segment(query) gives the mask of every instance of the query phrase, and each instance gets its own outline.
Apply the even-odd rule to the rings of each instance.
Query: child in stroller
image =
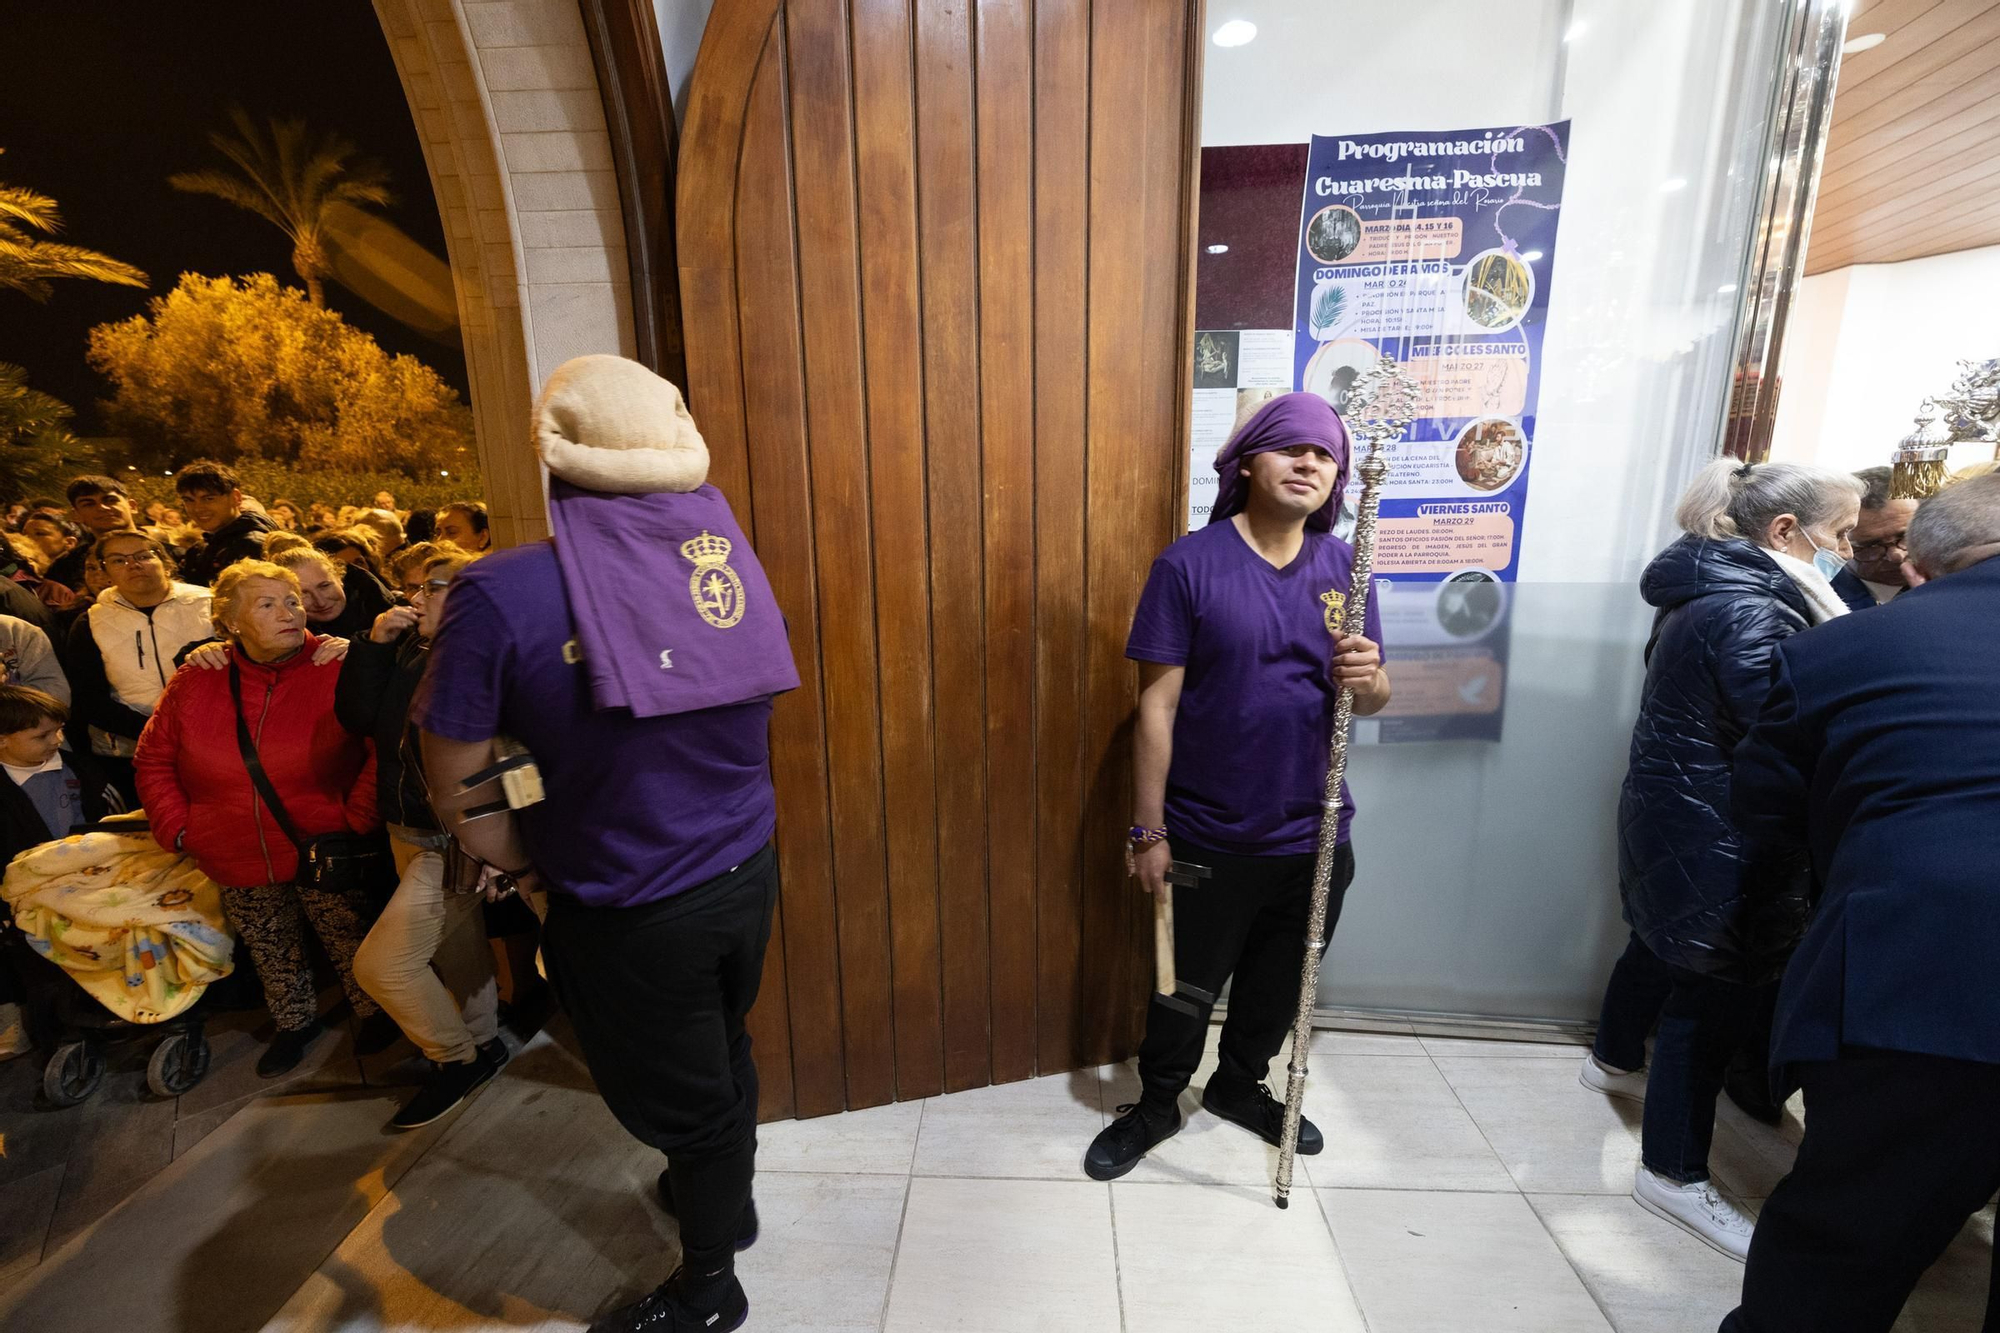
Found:
[[[0,1006],[13,1005],[28,1039],[51,1054],[44,1071],[43,1092],[55,1106],[71,1106],[90,1096],[103,1076],[105,1042],[132,1035],[165,1033],[148,1065],[148,1084],[161,1096],[189,1090],[206,1073],[208,1054],[198,1002],[208,984],[229,973],[233,942],[214,886],[189,863],[156,847],[137,818],[102,826],[117,798],[88,759],[57,748],[68,709],[55,696],[21,685],[0,685],[0,863],[8,866],[0,893]],[[78,988],[95,1000],[79,1004]],[[0,1029],[9,1026],[0,1007]]]

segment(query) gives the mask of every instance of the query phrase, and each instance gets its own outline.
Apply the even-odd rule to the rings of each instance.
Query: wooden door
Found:
[[[678,180],[678,249],[691,403],[714,457],[712,474],[752,537],[785,611],[804,686],[778,703],[772,734],[784,892],[754,1020],[767,1118],[863,1107],[1121,1059],[1136,1046],[1150,974],[1148,904],[1121,873],[1136,674],[1121,648],[1151,558],[1178,533],[1184,486],[1200,4],[1191,0],[716,0],[690,88]]]

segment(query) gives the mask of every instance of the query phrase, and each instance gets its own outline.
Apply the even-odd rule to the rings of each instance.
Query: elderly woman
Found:
[[[1731,756],[1765,701],[1776,643],[1849,611],[1829,581],[1849,558],[1863,487],[1849,474],[1796,464],[1741,464],[1725,458],[1708,466],[1683,497],[1676,518],[1685,533],[1643,571],[1640,593],[1656,610],[1645,681],[1619,811],[1621,899],[1632,937],[1609,982],[1595,1046],[1581,1073],[1586,1087],[1645,1101],[1642,1150],[1633,1196],[1640,1205],[1741,1261],[1747,1253],[1753,1220],[1710,1183],[1708,1160],[1718,1096],[1734,1053],[1767,1041],[1771,985],[1796,941],[1805,906],[1795,867],[1761,861],[1740,837],[1731,812]],[[1730,1094],[1768,1116],[1768,1080]],[[1658,1020],[1650,1076],[1642,1075],[1646,1036]],[[1778,902],[1774,912],[1751,912],[1752,900]]]
[[[402,880],[356,957],[356,977],[432,1063],[432,1074],[390,1121],[391,1129],[415,1129],[449,1113],[496,1073],[508,1057],[498,1034],[495,972],[474,884],[449,882],[451,842],[431,809],[410,711],[422,682],[451,581],[471,558],[455,553],[431,558],[420,572],[412,606],[387,609],[352,647],[335,694],[336,715],[351,732],[374,739],[378,760],[377,805],[396,845]]]
[[[135,762],[138,789],[157,842],[188,855],[221,887],[226,914],[246,944],[279,1031],[256,1065],[260,1077],[273,1078],[294,1068],[322,1029],[312,973],[303,948],[307,921],[318,935],[365,1030],[356,1046],[386,1044],[379,1008],[355,980],[352,960],[366,932],[353,896],[338,887],[317,883],[294,841],[251,779],[245,745],[254,753],[294,830],[306,842],[327,835],[376,829],[375,764],[369,745],[340,727],[332,705],[342,665],[313,660],[320,640],[308,632],[298,581],[291,571],[267,562],[247,560],[228,566],[213,588],[212,616],[229,647],[228,671],[184,670],[173,677],[140,738]]]

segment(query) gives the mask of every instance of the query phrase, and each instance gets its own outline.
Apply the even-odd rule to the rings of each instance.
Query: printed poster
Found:
[[[1316,136],[1310,141],[1300,193],[1291,331],[1197,331],[1189,525],[1205,524],[1214,493],[1212,458],[1235,424],[1273,393],[1302,389],[1319,393],[1343,411],[1354,379],[1388,352],[1422,388],[1422,414],[1390,452],[1390,473],[1383,492],[1374,571],[1396,694],[1388,711],[1356,730],[1362,740],[1499,739],[1507,662],[1508,622],[1533,462],[1546,319],[1553,278],[1570,125]],[[1286,374],[1274,375],[1269,362],[1282,344],[1291,352]],[[1358,477],[1347,495],[1346,531],[1359,497]]]

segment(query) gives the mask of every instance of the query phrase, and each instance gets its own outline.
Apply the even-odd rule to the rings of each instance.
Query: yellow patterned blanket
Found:
[[[8,865],[0,890],[32,947],[58,965],[119,1018],[154,1024],[183,1012],[212,983],[231,973],[234,936],[223,913],[218,887],[183,856],[161,850],[149,835],[96,832],[74,835],[25,851]]]

